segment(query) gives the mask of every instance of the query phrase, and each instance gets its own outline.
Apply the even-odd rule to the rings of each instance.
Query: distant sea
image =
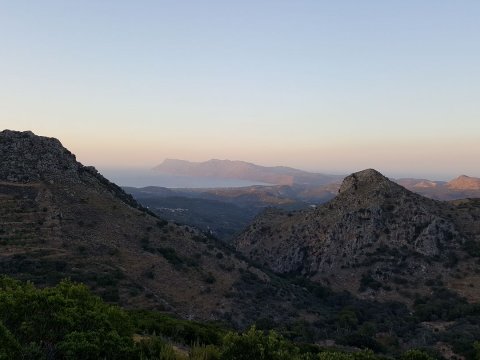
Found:
[[[256,185],[270,185],[263,183],[244,180],[197,177],[178,176],[159,173],[155,171],[147,169],[100,169],[99,167],[98,171],[105,177],[119,186],[138,187],[156,186],[170,188],[219,188],[242,187]]]

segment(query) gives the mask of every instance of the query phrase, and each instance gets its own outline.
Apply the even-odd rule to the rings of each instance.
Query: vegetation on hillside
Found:
[[[38,289],[30,283],[23,283],[7,277],[0,277],[0,359],[143,359],[193,359],[212,360],[216,359],[301,360],[358,360],[383,359],[385,355],[376,354],[364,344],[355,348],[349,347],[342,350],[331,348],[322,348],[316,345],[292,342],[274,330],[265,331],[252,327],[240,334],[218,325],[177,319],[165,314],[145,310],[127,311],[117,306],[107,304],[88,290],[86,286],[66,280],[53,287]],[[416,310],[422,319],[430,319],[430,310],[442,305],[441,300],[451,303],[454,297],[443,294],[441,299],[419,299]],[[462,352],[470,359],[480,359],[480,343],[474,341],[466,335],[457,337],[457,341],[463,340],[468,349]],[[432,360],[435,355],[416,349],[412,349],[400,355],[402,360]],[[357,327],[359,321],[354,311],[346,309],[340,315],[340,322],[347,327]],[[465,315],[473,316],[478,310],[464,306]],[[456,316],[450,311],[444,314],[449,319]],[[364,327],[363,332],[369,330]]]

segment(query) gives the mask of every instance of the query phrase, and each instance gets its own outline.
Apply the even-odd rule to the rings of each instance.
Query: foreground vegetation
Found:
[[[138,311],[127,311],[117,306],[107,304],[88,290],[86,286],[66,280],[54,287],[39,289],[29,283],[23,283],[7,277],[0,277],[0,359],[137,359],[141,360],[156,359],[193,359],[204,360],[237,359],[308,360],[312,359],[325,360],[365,360],[386,358],[367,349],[348,352],[323,348],[315,345],[294,343],[273,330],[263,331],[252,327],[242,333],[230,331],[216,324],[200,323],[177,319],[161,313],[142,310]],[[402,360],[426,360],[435,358],[431,354],[418,350],[411,350],[401,355]],[[480,344],[476,342],[473,346],[472,358],[480,359]],[[422,314],[426,317],[430,316],[423,303]]]

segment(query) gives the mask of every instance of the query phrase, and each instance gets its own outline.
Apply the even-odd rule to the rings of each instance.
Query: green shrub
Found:
[[[307,358],[299,353],[299,349],[279,335],[274,330],[266,334],[252,326],[249,330],[241,334],[231,332],[226,335],[223,342],[223,349],[221,359],[230,360],[287,360]]]
[[[133,332],[133,326],[127,313],[118,307],[105,304],[99,297],[92,295],[85,286],[67,281],[63,281],[54,288],[37,289],[29,283],[24,284],[5,277],[0,277],[0,320],[3,324],[0,328],[1,341],[5,344],[3,352],[10,351],[17,351],[18,345],[22,346],[21,355],[17,358],[42,358],[56,348],[57,358],[74,359],[78,358],[87,359],[95,359],[107,357],[111,359],[131,359],[135,349],[132,338]]]
[[[203,345],[195,344],[191,349],[189,353],[189,360],[219,360],[221,355],[220,350],[218,347],[211,345]]]
[[[434,360],[434,358],[427,353],[423,351],[416,349],[411,349],[406,352],[401,356],[401,360]]]
[[[183,264],[183,259],[178,256],[174,248],[158,248],[158,250],[166,260],[170,263],[175,266],[179,266]]]
[[[0,321],[0,360],[6,360],[10,359],[19,358],[21,349],[19,344],[14,337],[6,327]]]

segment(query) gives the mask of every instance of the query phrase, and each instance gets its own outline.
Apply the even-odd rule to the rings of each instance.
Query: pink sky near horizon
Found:
[[[368,168],[374,168],[391,177],[419,177],[437,180],[449,180],[461,174],[480,177],[480,169],[477,165],[479,144],[474,136],[460,142],[456,139],[439,139],[409,138],[407,145],[403,139],[387,138],[380,140],[347,138],[329,139],[317,144],[313,138],[310,142],[292,140],[279,142],[271,139],[258,137],[249,139],[211,136],[210,138],[189,136],[171,137],[167,134],[143,136],[133,134],[107,133],[67,132],[63,133],[36,133],[43,136],[50,136],[59,138],[63,145],[76,154],[78,160],[86,165],[92,165],[100,169],[152,168],[160,163],[166,158],[173,158],[194,161],[205,161],[213,158],[245,161],[267,166],[288,166],[310,171],[334,174],[345,174]]]
[[[280,165],[320,172],[345,174],[367,168],[375,168],[390,177],[414,177],[448,180],[462,174],[480,177],[480,92],[479,1],[409,0],[393,2],[374,0],[319,1],[315,0],[281,1],[276,0],[254,1],[35,1],[0,1],[0,32],[9,35],[0,37],[0,126],[16,130],[31,130],[40,135],[56,137],[84,163],[99,168],[150,168],[170,157],[202,162],[212,158],[242,160],[268,166]]]

